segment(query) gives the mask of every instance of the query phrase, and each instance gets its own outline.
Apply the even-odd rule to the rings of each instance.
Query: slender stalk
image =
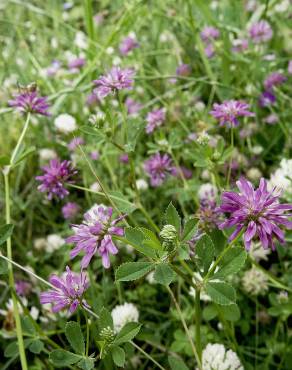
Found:
[[[201,360],[199,356],[196,348],[193,341],[186,323],[179,305],[172,291],[168,285],[167,287],[166,287],[173,301],[179,316],[186,334],[190,343],[191,347],[196,359],[200,370],[202,370]]]
[[[166,370],[163,366],[158,363],[154,358],[142,349],[142,348],[132,341],[130,341],[131,344],[147,358],[155,364],[158,368],[162,370]]]
[[[86,353],[85,351],[86,356],[88,356],[89,350],[89,341],[90,337],[89,324],[88,316],[85,310],[84,313],[84,314],[86,322]]]
[[[18,345],[19,351],[22,370],[28,370],[24,344],[23,338],[22,329],[18,307],[18,303],[16,298],[15,289],[14,277],[13,272],[13,265],[9,261],[8,266],[9,282],[9,286],[11,290],[13,305],[13,311],[15,320]],[[10,211],[10,196],[9,177],[9,173],[4,173],[5,190],[6,224],[10,224],[11,220]],[[9,237],[6,242],[7,246],[7,255],[10,260],[12,260],[12,256],[11,237]],[[18,143],[22,142],[19,139]]]
[[[23,129],[16,145],[13,151],[10,161],[10,165],[13,165],[19,151],[19,149],[21,145],[27,130],[29,125],[30,117],[30,113],[28,113],[26,119]]]
[[[231,154],[229,164],[227,178],[227,185],[229,189],[230,181],[232,167],[232,164],[233,156],[231,152]],[[231,146],[233,150],[234,147],[234,128],[232,125],[231,130]]]
[[[196,290],[195,299],[195,321],[196,319],[195,328],[195,341],[199,359],[202,361],[202,352],[201,333],[201,314],[200,295],[200,289],[197,288]]]

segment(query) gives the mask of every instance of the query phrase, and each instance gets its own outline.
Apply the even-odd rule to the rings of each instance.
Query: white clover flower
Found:
[[[74,117],[66,113],[62,114],[61,114],[55,118],[54,123],[55,126],[57,130],[65,134],[71,133],[77,129],[76,120]]]
[[[97,182],[95,182],[90,185],[90,190],[97,192],[100,192],[101,190],[100,184]]]
[[[262,153],[264,149],[263,148],[263,147],[259,145],[255,145],[257,146],[253,146],[251,149],[251,152],[256,155],[258,155]]]
[[[206,131],[203,131],[198,135],[197,142],[202,145],[206,145],[208,144],[210,140],[210,136],[209,135]]]
[[[268,291],[268,280],[266,276],[263,272],[259,270],[254,267],[251,268],[251,269],[245,272],[243,277],[242,279],[243,289],[248,293],[252,295],[261,295]]]
[[[78,48],[83,49],[87,49],[88,44],[87,41],[86,35],[81,31],[77,31],[75,36],[74,43]]]
[[[203,351],[202,356],[202,369],[205,370],[244,370],[244,369],[236,353],[231,350],[226,350],[225,346],[217,343],[213,344],[209,343]]]
[[[39,154],[40,160],[45,161],[47,161],[53,159],[57,157],[57,153],[52,149],[46,148],[44,148],[39,150]]]
[[[60,248],[61,246],[65,244],[65,241],[60,235],[56,234],[51,234],[47,236],[47,240],[46,251],[50,253],[51,253]]]
[[[154,271],[151,271],[151,272],[147,274],[145,278],[148,283],[152,285],[156,283],[155,279],[154,278]]]
[[[45,249],[47,245],[47,241],[46,238],[36,238],[33,243],[34,248],[37,250],[43,250]]]
[[[280,163],[280,167],[271,175],[269,183],[269,186],[271,189],[275,187],[280,189],[284,191],[283,195],[288,194],[292,194],[292,159],[287,159],[283,158]]]
[[[206,199],[211,200],[215,200],[218,194],[218,192],[217,187],[210,183],[206,183],[201,185],[198,191],[198,196],[200,200]]]
[[[249,251],[250,256],[256,261],[258,262],[262,260],[268,261],[268,258],[267,256],[271,253],[271,249],[270,248],[266,249],[263,248],[260,242],[252,242],[251,247]]]
[[[137,179],[136,184],[138,190],[147,190],[148,188],[148,183],[143,179]]]
[[[206,106],[205,106],[204,102],[200,101],[199,101],[197,102],[196,102],[194,106],[195,110],[199,111],[200,112],[204,110]]]
[[[139,316],[139,312],[137,308],[134,304],[130,303],[124,303],[123,305],[119,305],[114,308],[111,313],[113,321],[114,326],[114,330],[115,332],[119,332],[126,323],[133,322],[138,322]]]
[[[274,11],[277,13],[283,13],[287,11],[288,11],[288,10],[290,6],[290,0],[284,0],[281,2],[276,3],[274,7]]]
[[[258,168],[253,167],[249,169],[246,174],[248,178],[252,181],[257,181],[262,177],[262,173],[261,172]]]

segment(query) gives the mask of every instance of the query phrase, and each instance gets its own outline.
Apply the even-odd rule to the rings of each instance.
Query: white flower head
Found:
[[[266,276],[263,272],[259,270],[254,267],[251,268],[251,269],[245,272],[243,277],[242,279],[243,289],[248,293],[252,295],[258,295],[263,294],[268,291],[268,280]]]
[[[271,252],[271,250],[270,248],[266,249],[263,248],[260,242],[252,242],[251,247],[249,251],[249,253],[254,260],[258,262],[262,260],[268,261],[268,256]]]
[[[202,354],[202,369],[205,370],[244,370],[244,369],[236,353],[231,350],[226,350],[225,346],[217,343],[213,344],[209,343],[204,350]]]
[[[201,185],[198,191],[198,196],[200,200],[206,199],[211,200],[215,200],[218,194],[218,191],[216,187],[210,183],[206,183]]]
[[[261,172],[258,168],[253,167],[248,170],[246,176],[247,174],[248,179],[250,179],[252,181],[257,181],[262,177],[262,173]]]
[[[56,129],[62,133],[67,134],[72,132],[76,130],[77,129],[76,120],[74,117],[66,113],[62,114],[61,114],[55,118],[54,123]]]
[[[147,181],[146,181],[143,179],[137,179],[136,184],[138,190],[146,190],[148,189],[148,185]]]
[[[130,322],[138,322],[139,316],[139,312],[137,308],[134,304],[130,303],[124,303],[123,305],[119,305],[114,308],[111,313],[113,321],[114,326],[114,330],[115,332],[119,332],[125,324],[129,323]]]
[[[280,189],[283,190],[283,195],[288,194],[292,194],[292,159],[287,159],[283,158],[280,163],[280,167],[271,175],[269,183],[269,188],[272,189],[275,187]]]
[[[47,236],[47,240],[46,251],[50,253],[51,253],[60,248],[61,246],[65,244],[65,241],[60,235],[56,234],[51,234]]]
[[[86,35],[81,31],[77,31],[75,36],[74,43],[78,48],[83,49],[87,49],[88,44],[87,41]]]
[[[46,148],[44,148],[39,150],[39,154],[40,160],[44,161],[48,161],[57,157],[57,153],[52,149]]]

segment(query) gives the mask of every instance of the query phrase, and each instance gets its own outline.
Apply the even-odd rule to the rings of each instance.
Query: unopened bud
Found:
[[[101,339],[108,343],[111,343],[113,341],[115,336],[113,331],[109,326],[104,328],[103,328],[100,333],[100,335]]]
[[[172,225],[165,225],[159,234],[161,238],[165,241],[170,242],[175,240],[177,236],[177,232],[175,227]]]

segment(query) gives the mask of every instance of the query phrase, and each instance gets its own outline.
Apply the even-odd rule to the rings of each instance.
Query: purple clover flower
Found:
[[[232,51],[238,53],[244,52],[244,51],[248,49],[248,40],[246,39],[234,39],[233,42]]]
[[[134,37],[128,36],[122,41],[119,47],[120,53],[124,56],[128,55],[132,50],[139,47],[139,43],[137,41]]]
[[[182,175],[184,179],[191,179],[192,177],[192,171],[189,169],[183,166],[178,166],[180,167],[173,167],[171,171],[171,175],[178,178],[182,178]]]
[[[179,65],[176,69],[176,75],[181,76],[189,76],[191,73],[191,68],[189,64],[185,64],[183,63]]]
[[[266,90],[270,91],[272,90],[274,86],[278,86],[282,84],[286,81],[286,78],[282,73],[278,72],[273,72],[266,78],[264,82],[264,86]]]
[[[65,308],[69,308],[69,312],[72,313],[77,309],[78,305],[83,306],[89,308],[89,306],[83,298],[83,296],[89,285],[85,274],[82,272],[79,274],[72,272],[68,266],[66,266],[66,271],[61,278],[56,275],[52,275],[49,280],[50,282],[55,288],[45,292],[40,292],[40,303],[45,304],[52,303],[52,311],[55,313],[60,311]]]
[[[220,229],[236,226],[235,230],[230,236],[229,241],[234,240],[239,233],[244,229],[244,234],[243,238],[246,249],[250,249],[252,239],[257,238],[261,241],[263,247],[266,249],[270,247],[274,250],[275,248],[273,238],[277,239],[283,245],[285,241],[283,232],[279,226],[283,225],[289,229],[292,229],[292,222],[288,220],[288,215],[284,212],[292,210],[292,204],[279,204],[279,194],[275,188],[271,191],[267,191],[267,183],[265,179],[261,178],[259,187],[255,190],[250,182],[242,178],[236,183],[241,193],[227,191],[222,193],[222,202],[219,209],[222,213],[228,214],[228,219],[220,225]]]
[[[129,155],[127,153],[123,153],[125,154],[121,154],[119,157],[119,161],[122,163],[127,164],[129,163]]]
[[[147,173],[150,177],[150,182],[153,187],[157,187],[161,185],[165,180],[168,174],[170,174],[173,168],[171,159],[167,154],[163,154],[157,153],[144,162],[144,168]]]
[[[250,112],[249,109],[249,104],[240,101],[234,100],[228,100],[230,101],[225,101],[221,104],[219,104],[215,103],[213,106],[213,110],[209,113],[220,122],[220,126],[227,124],[235,126],[237,126],[239,123],[237,118],[241,116],[254,116],[254,113]]]
[[[210,26],[205,26],[201,33],[201,38],[205,43],[209,43],[214,40],[219,38],[220,34],[220,32],[217,28]]]
[[[81,137],[74,137],[70,142],[68,145],[68,149],[71,151],[73,151],[80,145],[84,145],[85,143],[84,139]]]
[[[112,235],[117,235],[122,236],[124,233],[123,228],[115,226],[124,216],[112,220],[113,208],[102,206],[97,206],[84,215],[84,220],[82,224],[78,225],[73,225],[73,229],[76,234],[71,236],[65,241],[75,244],[75,248],[70,252],[70,257],[74,258],[83,250],[85,254],[81,262],[81,267],[86,268],[89,264],[93,256],[97,253],[101,256],[104,268],[110,268],[110,254],[114,255],[118,253],[118,249],[113,242]]]
[[[267,21],[263,20],[260,21],[255,23],[250,27],[249,32],[250,36],[254,43],[258,44],[261,43],[269,41],[272,37],[273,35],[273,31],[270,25]]]
[[[142,109],[142,104],[136,101],[129,97],[126,98],[125,104],[127,108],[127,112],[129,116],[136,116],[138,112]]]
[[[272,105],[276,102],[276,98],[274,94],[270,91],[264,91],[260,96],[258,102],[258,104],[262,107],[266,107]]]
[[[118,67],[113,67],[107,75],[101,76],[98,80],[94,80],[93,82],[95,86],[94,93],[101,99],[120,90],[127,89],[132,89],[133,84],[133,80],[134,70],[132,69],[121,69]]]
[[[15,283],[15,288],[17,295],[24,296],[28,296],[32,289],[32,286],[30,282],[23,280],[17,280]]]
[[[48,111],[49,105],[47,101],[47,97],[43,97],[39,96],[38,95],[37,91],[27,91],[25,92],[13,95],[14,99],[8,102],[10,106],[15,108],[22,113],[28,113],[28,112],[42,115],[47,116],[51,115]]]
[[[68,62],[68,68],[71,70],[78,70],[82,68],[85,64],[86,62],[85,58],[77,57],[73,59]]]
[[[62,212],[64,219],[69,220],[71,220],[75,218],[79,212],[80,211],[80,207],[77,203],[73,202],[67,202],[62,208]]]
[[[165,109],[163,108],[159,109],[156,109],[148,113],[146,119],[147,123],[146,128],[146,133],[148,134],[152,133],[155,129],[163,124],[165,120],[166,114]]]
[[[59,159],[52,159],[49,164],[49,165],[42,167],[44,174],[36,177],[36,180],[41,182],[37,189],[41,192],[47,193],[47,197],[50,201],[55,195],[58,198],[62,199],[70,193],[65,187],[65,183],[73,183],[72,178],[77,172],[72,166],[70,161],[65,160],[61,162]]]

